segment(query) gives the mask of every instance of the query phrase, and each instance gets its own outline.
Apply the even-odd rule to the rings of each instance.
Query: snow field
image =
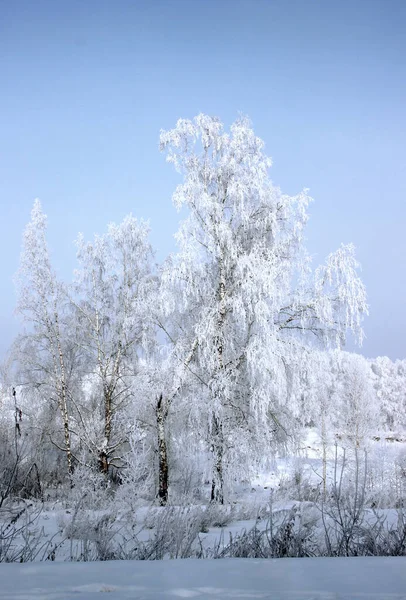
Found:
[[[347,558],[339,559],[320,558],[314,559],[245,560],[240,559],[216,561],[182,560],[157,562],[143,561],[131,562],[125,561],[87,563],[70,563],[0,564],[0,596],[2,600],[94,600],[108,594],[116,600],[156,600],[192,598],[199,600],[253,600],[406,600],[406,558]]]

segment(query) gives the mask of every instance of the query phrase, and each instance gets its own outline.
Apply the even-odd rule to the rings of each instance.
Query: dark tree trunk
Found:
[[[211,492],[211,501],[221,504],[224,504],[224,486],[223,465],[224,443],[222,427],[221,423],[217,417],[213,414],[213,424],[212,435],[213,439],[212,450],[214,460],[213,469],[213,474]]]
[[[160,506],[166,506],[168,499],[168,491],[169,471],[167,449],[165,430],[165,424],[168,412],[162,394],[158,398],[156,410],[156,415],[158,438],[158,497]]]
[[[224,505],[224,483],[223,466],[224,444],[223,426],[220,417],[213,412],[212,417],[212,444],[211,448],[213,455],[213,466],[211,496],[211,501]],[[224,371],[223,355],[224,351],[224,328],[226,317],[226,286],[223,266],[220,263],[220,277],[219,286],[217,292],[218,310],[217,331],[218,333],[214,341],[217,353],[218,369],[218,375]],[[214,393],[222,404],[222,398],[223,390],[217,389]]]
[[[101,451],[99,454],[99,463],[100,471],[105,474],[107,475],[109,470],[109,464],[108,457],[105,451]]]
[[[107,385],[105,385],[104,390],[104,440],[102,449],[99,452],[99,465],[100,471],[104,474],[108,476],[110,464],[110,450],[112,414],[112,400],[113,390]]]

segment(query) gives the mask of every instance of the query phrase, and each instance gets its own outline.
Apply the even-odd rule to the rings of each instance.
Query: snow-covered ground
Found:
[[[118,489],[119,497],[105,499],[104,503],[94,502],[91,490],[86,490],[88,498],[83,495],[83,488],[70,490],[65,500],[47,501],[44,505],[31,501],[18,504],[8,512],[8,505],[4,505],[0,520],[7,536],[11,530],[7,525],[23,507],[32,506],[17,519],[15,526],[20,532],[11,543],[6,560],[19,560],[19,554],[13,551],[19,544],[29,547],[24,554],[24,561],[41,561],[51,557],[54,561],[150,558],[218,557],[228,544],[242,534],[256,527],[259,532],[266,529],[271,512],[276,525],[291,517],[291,513],[295,511],[294,522],[296,528],[309,526],[313,533],[305,532],[312,541],[307,549],[310,556],[326,555],[327,551],[319,551],[326,539],[320,509],[316,504],[321,492],[322,452],[320,438],[314,431],[309,431],[301,456],[279,457],[269,469],[249,482],[237,484],[226,507],[210,508],[207,518],[205,503],[187,503],[165,509],[135,498],[129,493],[123,496],[122,489]],[[405,451],[405,442],[388,442],[382,438],[372,442],[368,451],[368,497],[364,512],[365,522],[375,523],[381,518],[384,530],[397,526],[399,517],[396,502],[405,497],[405,481],[400,468],[402,455]],[[335,446],[329,446],[326,469],[328,487],[333,484]],[[157,556],[148,549],[142,553],[139,548],[157,538],[157,547],[165,549]],[[351,485],[353,457],[348,453],[348,479]],[[254,556],[269,556],[258,552]],[[375,507],[371,508],[372,500],[376,500]],[[404,535],[398,527],[399,536]],[[243,553],[236,556],[248,556]]]
[[[94,563],[56,563],[0,564],[0,599],[5,600],[92,600],[105,593],[118,600],[155,600],[193,598],[200,600],[238,599],[301,600],[406,600],[406,558],[318,558],[306,559],[249,560],[243,559],[219,560],[133,561],[100,562]]]

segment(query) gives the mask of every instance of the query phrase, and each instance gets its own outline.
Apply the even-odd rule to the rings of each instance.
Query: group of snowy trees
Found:
[[[17,276],[18,310],[26,322],[24,333],[15,341],[8,370],[4,368],[1,403],[22,417],[18,440],[11,431],[3,408],[0,434],[10,449],[14,442],[29,466],[35,463],[40,476],[60,481],[83,465],[110,477],[131,478],[139,489],[151,484],[161,504],[167,503],[169,489],[181,469],[198,470],[197,457],[205,457],[200,477],[209,482],[211,500],[222,503],[228,486],[268,460],[279,446],[296,438],[305,424],[319,427],[322,438],[334,431],[346,432],[359,445],[370,433],[371,425],[395,427],[396,404],[404,402],[404,367],[381,358],[371,363],[359,356],[338,352],[350,331],[362,342],[362,319],[367,310],[365,289],[358,275],[353,245],[342,246],[313,272],[303,242],[309,199],[306,190],[293,198],[284,194],[269,180],[270,161],[246,119],[237,120],[226,134],[220,121],[201,114],[193,120],[179,120],[174,130],[161,133],[161,148],[183,177],[173,196],[176,208],[187,207],[187,216],[176,235],[178,253],[156,266],[147,224],[129,215],[120,225],[110,224],[106,233],[87,243],[80,235],[77,241],[78,268],[70,285],[59,281],[51,264],[46,239],[46,218],[37,200],[24,235],[20,269]],[[17,390],[17,405],[11,404],[11,385]]]

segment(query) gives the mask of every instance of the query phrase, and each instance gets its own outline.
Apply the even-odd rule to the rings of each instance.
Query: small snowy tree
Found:
[[[307,207],[310,199],[306,191],[292,197],[285,195],[271,183],[268,172],[272,161],[263,153],[263,142],[254,134],[247,119],[241,118],[231,126],[230,134],[225,133],[219,119],[201,115],[192,120],[179,120],[174,130],[161,132],[161,149],[168,151],[168,158],[183,175],[185,181],[176,188],[173,199],[177,208],[187,207],[189,214],[177,233],[179,252],[171,261],[163,276],[167,291],[162,296],[173,316],[169,333],[181,362],[195,348],[189,370],[201,384],[200,403],[201,413],[207,415],[212,462],[212,499],[223,503],[225,468],[230,469],[232,459],[236,472],[248,449],[245,445],[238,459],[238,434],[243,432],[253,454],[270,447],[272,424],[279,426],[278,409],[291,393],[284,376],[286,364],[297,365],[301,350],[313,338],[336,345],[342,342],[348,328],[362,339],[361,318],[366,309],[364,288],[356,273],[357,266],[353,246],[343,246],[312,276],[303,246],[303,229],[307,220]]]
[[[366,446],[370,438],[375,431],[379,421],[379,413],[377,397],[373,385],[371,369],[366,359],[361,355],[349,353],[342,353],[341,357],[340,390],[340,423],[342,432],[355,448],[361,448]]]
[[[340,351],[312,351],[307,367],[307,386],[305,404],[306,421],[314,426],[320,438],[322,458],[322,481],[323,497],[326,498],[327,484],[327,471],[328,449],[335,443],[335,433],[340,409],[340,405],[338,401],[337,389],[339,384],[337,374]]]
[[[66,323],[64,305],[65,292],[51,265],[46,239],[47,217],[42,211],[40,201],[36,199],[31,214],[31,220],[25,229],[19,270],[16,276],[17,296],[17,311],[23,318],[28,326],[26,333],[17,340],[16,346],[20,363],[30,378],[30,384],[48,389],[43,394],[56,401],[59,411],[63,429],[63,444],[60,448],[66,453],[67,469],[69,474],[73,472],[71,437],[69,418],[69,373],[67,367],[67,349],[69,345],[69,328]]]

